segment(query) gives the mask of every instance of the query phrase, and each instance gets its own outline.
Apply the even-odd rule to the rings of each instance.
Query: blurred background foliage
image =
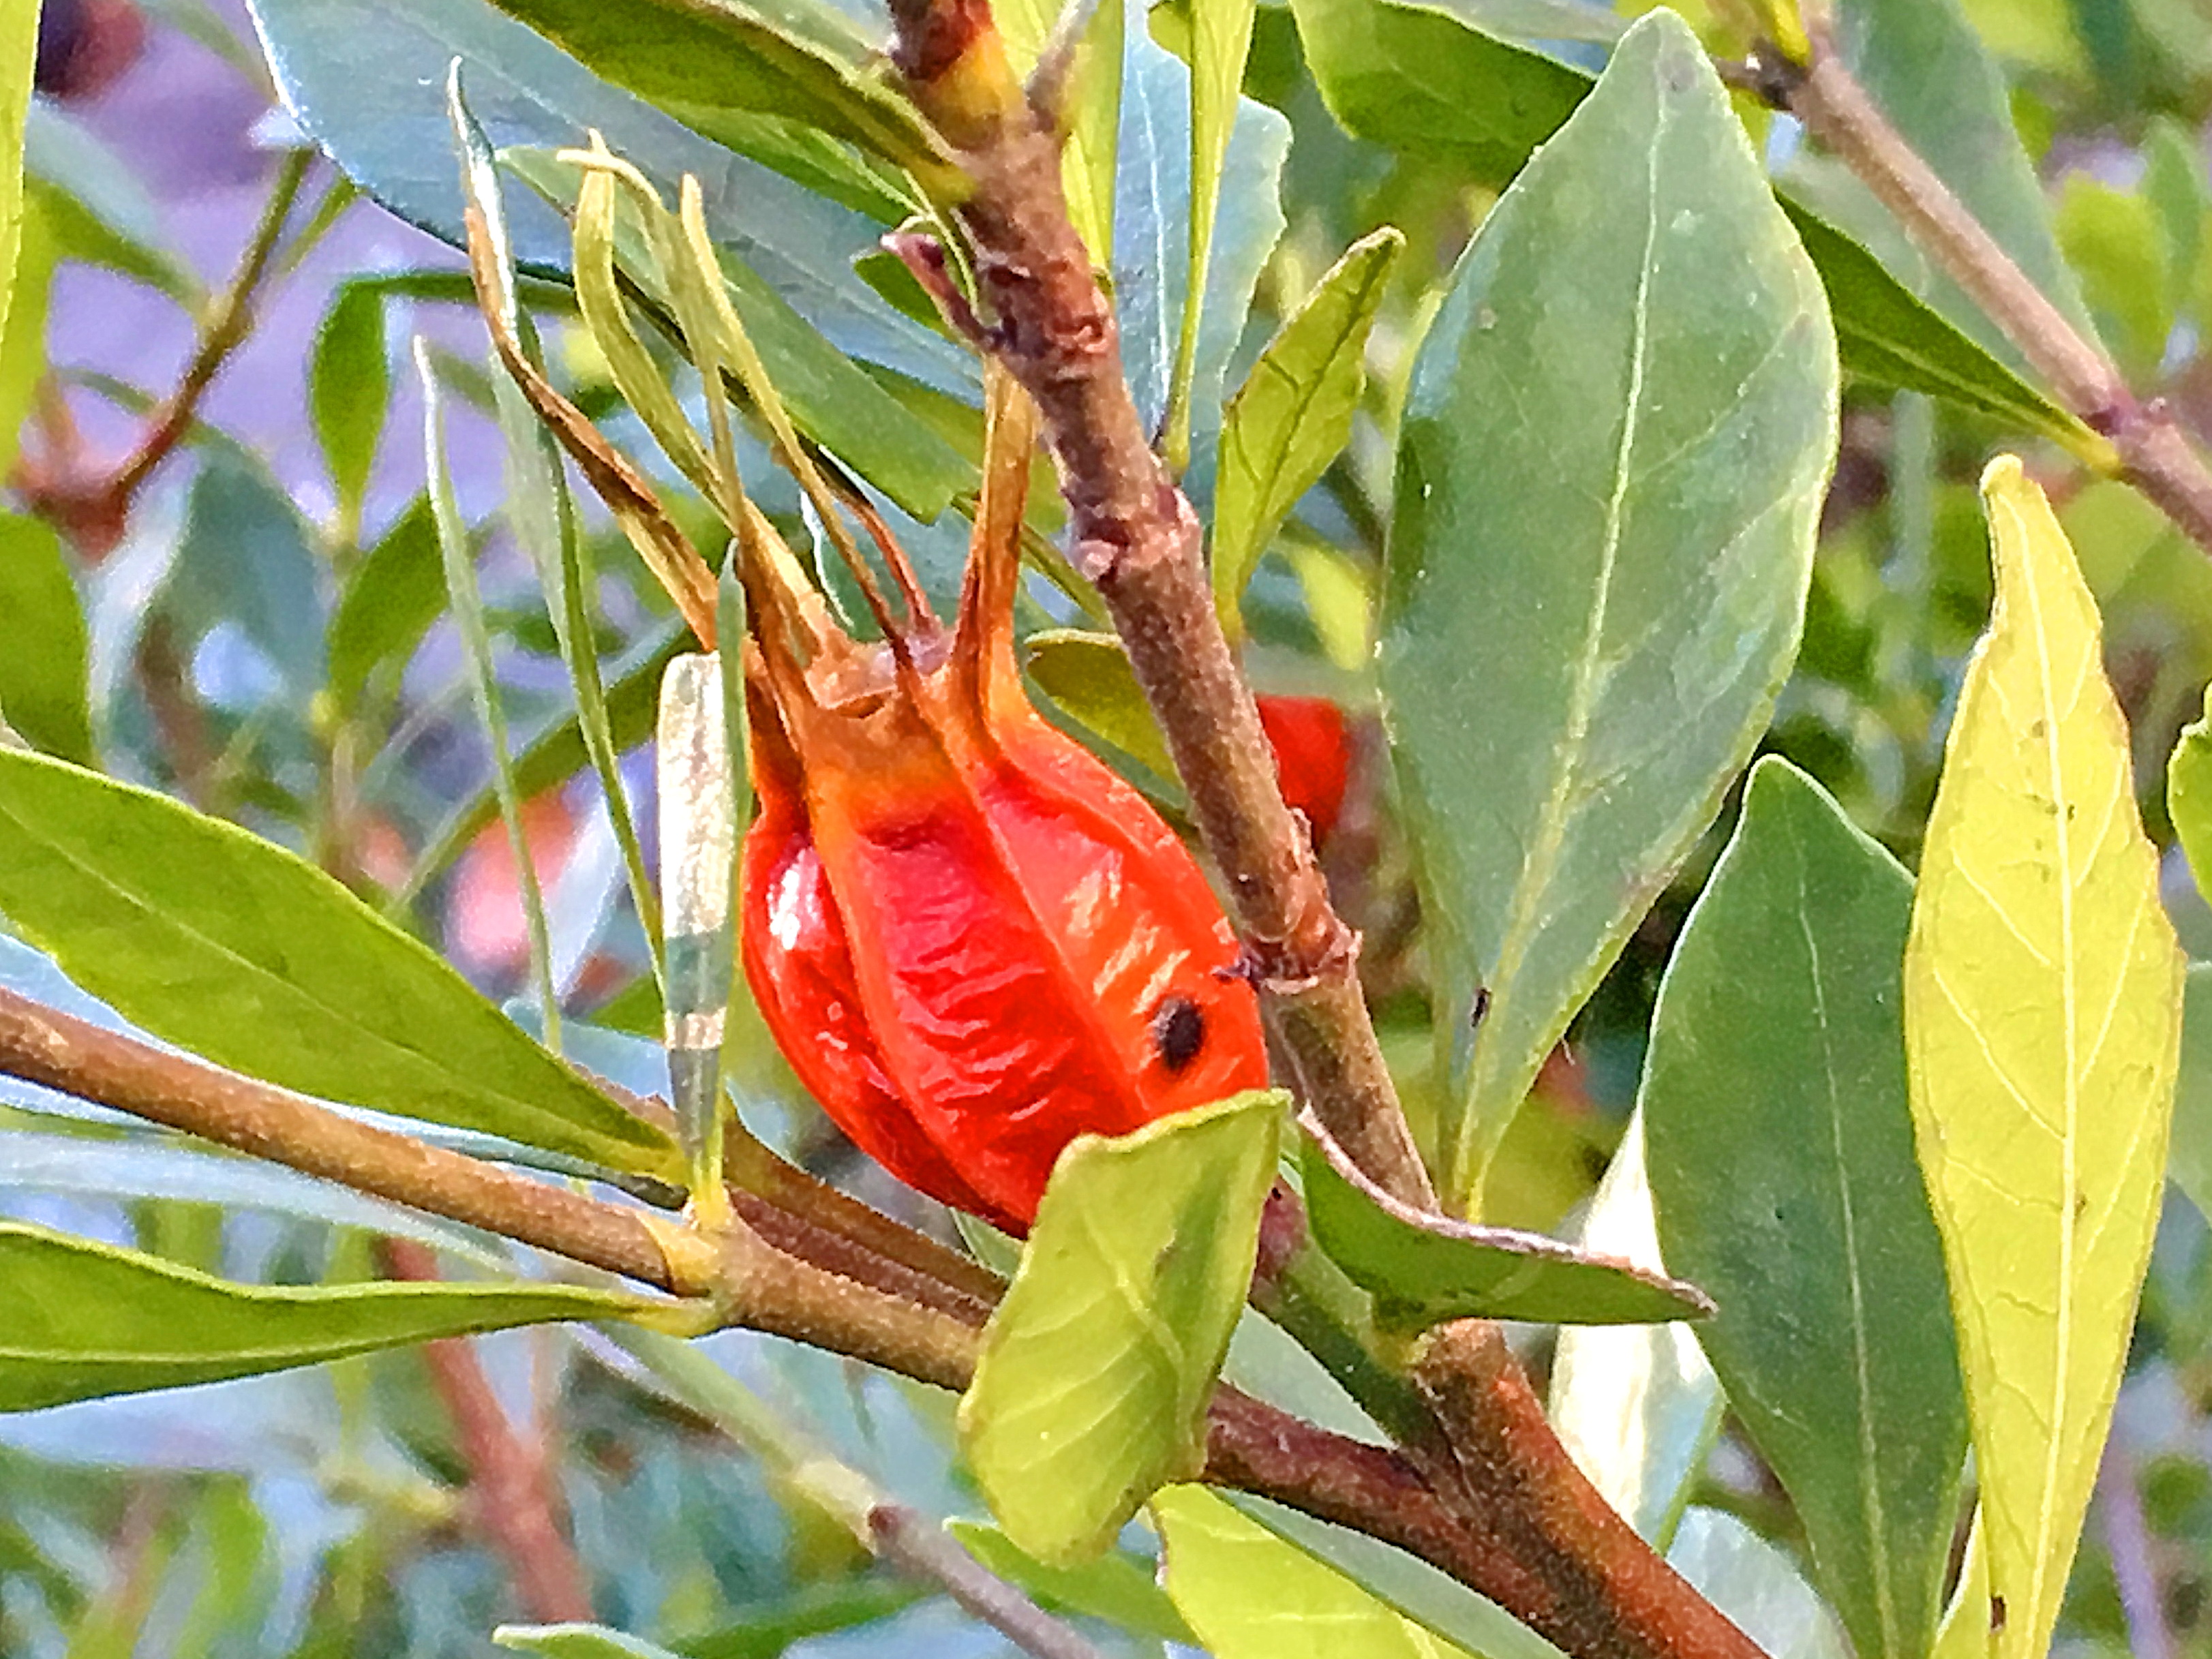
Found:
[[[250,19],[234,0],[46,0],[24,257],[0,364],[0,447],[13,507],[0,521],[0,617],[40,617],[0,655],[0,702],[40,745],[154,785],[305,853],[414,927],[526,1019],[530,941],[423,495],[419,404],[403,343],[423,336],[454,400],[456,486],[485,547],[482,577],[572,1054],[632,1087],[659,1087],[658,1015],[616,843],[573,732],[571,689],[531,568],[495,511],[504,486],[481,332],[453,250],[356,196],[279,106]],[[480,1654],[501,1620],[550,1616],[566,1593],[603,1620],[697,1656],[994,1653],[1002,1642],[950,1605],[876,1569],[815,1505],[599,1336],[562,1328],[523,1332],[250,1381],[0,1419],[0,1654],[40,1659]],[[1266,261],[1228,385],[1345,246],[1384,223],[1408,239],[1368,347],[1369,386],[1351,444],[1267,551],[1244,599],[1249,670],[1263,692],[1328,698],[1349,714],[1347,746],[1322,741],[1306,783],[1342,800],[1322,850],[1345,909],[1366,936],[1370,994],[1418,1115],[1431,1037],[1416,905],[1372,713],[1371,612],[1400,398],[1437,283],[1494,197],[1442,162],[1354,141],[1322,106],[1286,6],[1261,7],[1245,89],[1289,118],[1281,239]],[[2201,440],[2212,432],[2212,4],[2206,0],[1965,0],[1997,63],[2082,301],[2139,390],[2166,398]],[[1850,392],[1801,658],[1769,738],[1910,863],[1931,796],[1950,702],[1990,595],[1976,473],[2016,433],[1916,395]],[[2165,1218],[2112,1447],[2062,1629],[2067,1651],[2212,1653],[2212,1229],[2186,1200]],[[185,1185],[173,1155],[15,1091],[0,1107],[24,1134],[0,1137],[0,1211],[272,1284],[341,1280],[404,1269],[354,1221],[210,1158]],[[2031,448],[2104,611],[2110,672],[2132,722],[2142,811],[2164,843],[2163,760],[2212,675],[2212,567],[2142,499]],[[1725,814],[1551,1061],[1491,1184],[1498,1222],[1571,1230],[1621,1132],[1660,970],[1732,818]],[[931,1515],[980,1512],[952,1461],[947,1400],[775,1340],[732,1334],[708,1350],[786,1421]],[[605,521],[591,520],[594,625],[631,792],[643,800],[653,671],[672,633],[665,604]],[[917,1221],[923,1206],[859,1160],[805,1101],[756,1033],[738,1066],[748,1109],[809,1164]],[[650,455],[561,289],[545,288],[550,354],[564,386],[636,456]],[[515,1481],[545,1493],[574,1540],[567,1585],[532,1589],[496,1511]],[[1698,1497],[1790,1543],[1788,1504],[1740,1438],[1722,1438]],[[1176,793],[1079,666],[1054,682],[1040,658],[1039,683],[1170,808]],[[373,12],[332,3],[283,5],[303,39],[381,52]],[[913,407],[960,362],[929,329],[895,319]],[[2191,956],[2212,957],[2212,915],[2172,853],[2167,897]],[[900,524],[938,582],[956,570],[963,529]],[[747,474],[799,545],[808,537],[795,495],[756,454]],[[1778,172],[1802,164],[1789,124],[1747,109]],[[1082,624],[1076,604],[1035,583],[1026,626]],[[41,965],[0,939],[0,978],[34,988]],[[1146,21],[1170,52],[1189,27],[1171,0]],[[1678,8],[1725,47],[1726,20],[1693,0]],[[56,1160],[58,1135],[102,1146],[100,1158]],[[2212,1155],[2180,1149],[2203,1197]],[[389,158],[442,179],[448,156]],[[1481,21],[1493,0],[1451,0]]]

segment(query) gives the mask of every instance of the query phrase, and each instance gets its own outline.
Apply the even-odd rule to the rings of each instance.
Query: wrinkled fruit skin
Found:
[[[798,1075],[849,1139],[908,1186],[1016,1233],[1026,1233],[1058,1153],[1078,1133],[1113,1134],[1267,1083],[1267,1060],[1252,988],[1233,972],[1237,946],[1203,875],[1182,842],[1134,789],[1035,712],[1014,666],[1011,617],[1015,542],[988,534],[980,521],[957,629],[910,623],[902,664],[885,648],[832,640],[802,671],[758,633],[747,685],[752,775],[761,808],[744,844],[742,868],[743,966],[769,1030]]]
[[[1262,728],[1276,757],[1279,782],[1286,803],[1307,817],[1316,844],[1326,840],[1335,826],[1345,799],[1352,756],[1351,729],[1342,709],[1326,698],[1266,695],[1256,699]]]

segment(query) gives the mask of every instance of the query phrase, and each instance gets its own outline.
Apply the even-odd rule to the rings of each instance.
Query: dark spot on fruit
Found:
[[[1194,1060],[1204,1042],[1206,1024],[1197,1003],[1182,994],[1171,994],[1162,1000],[1152,1022],[1152,1036],[1160,1060],[1170,1073],[1180,1073]]]

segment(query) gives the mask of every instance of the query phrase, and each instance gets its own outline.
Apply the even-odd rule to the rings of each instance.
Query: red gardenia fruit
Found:
[[[1341,708],[1324,697],[1267,696],[1256,699],[1261,723],[1276,757],[1279,784],[1286,803],[1307,817],[1316,845],[1326,839],[1334,827],[1345,800],[1352,750],[1350,726]]]
[[[908,1186],[1017,1232],[1026,1232],[1058,1152],[1079,1133],[1114,1134],[1267,1082],[1267,1066],[1254,994],[1233,971],[1237,946],[1191,854],[1134,789],[1035,712],[1015,666],[1012,613],[1034,420],[1023,393],[994,383],[990,456],[957,621],[949,632],[934,620],[893,548],[885,549],[907,605],[903,620],[878,605],[887,644],[857,644],[838,629],[795,570],[750,568],[747,681],[752,777],[761,805],[742,855],[743,957],[747,979],[781,1050],[830,1115],[859,1146]]]

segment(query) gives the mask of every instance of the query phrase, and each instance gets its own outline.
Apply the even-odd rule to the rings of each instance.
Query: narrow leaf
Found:
[[[435,525],[427,495],[417,495],[350,571],[328,627],[325,651],[330,693],[346,714],[357,710],[376,672],[388,663],[402,668],[445,607],[446,593]]]
[[[1224,413],[1211,546],[1212,572],[1217,609],[1233,629],[1242,591],[1278,527],[1346,445],[1365,381],[1364,348],[1405,238],[1387,226],[1352,246],[1289,318],[1252,368]]]
[[[1164,1482],[1193,1477],[1204,1465],[1206,1413],[1217,1373],[1249,1285],[1261,1208],[1273,1176],[1282,1095],[1257,1091],[1159,1121],[1122,1138],[1079,1137],[1059,1157],[1015,1278],[988,1326],[974,1379],[959,1408],[961,1445],[996,1517],[1016,1547],[1050,1565],[1073,1565],[1099,1554],[1135,1510]]]
[[[342,538],[349,544],[358,534],[362,505],[389,402],[391,378],[386,351],[384,295],[374,284],[346,283],[326,312],[315,340],[309,371],[309,414],[337,499]]]
[[[1256,0],[1214,0],[1191,7],[1190,176],[1188,271],[1179,338],[1170,390],[1164,448],[1170,465],[1180,471],[1190,456],[1192,388],[1224,168],[1241,98],[1243,70],[1250,44]]]
[[[1156,1494],[1151,1510],[1165,1554],[1168,1595],[1205,1648],[1219,1659],[1329,1659],[1356,1653],[1362,1659],[1455,1659],[1468,1651],[1431,1635],[1336,1569],[1292,1546],[1202,1486],[1178,1486]]]
[[[15,1222],[0,1222],[0,1281],[8,1285],[11,1314],[0,1337],[0,1413],[35,1410],[66,1402],[260,1374],[430,1340],[554,1321],[614,1317],[664,1322],[680,1305],[623,1293],[562,1285],[450,1282],[274,1288],[228,1283],[149,1255]]]
[[[59,537],[49,525],[29,517],[0,514],[0,617],[6,618],[7,644],[0,649],[0,719],[35,747],[64,759],[90,765],[94,756],[88,699],[89,641],[82,605]]]
[[[672,1173],[672,1149],[659,1133],[591,1088],[532,1041],[420,942],[378,918],[337,882],[286,851],[160,795],[33,756],[0,751],[0,913],[81,985],[154,1034],[247,1073],[308,1094],[497,1135],[626,1170]]]
[[[1561,1330],[1552,1369],[1548,1414],[1561,1440],[1602,1496],[1657,1547],[1670,1539],[1719,1424],[1723,1403],[1718,1383],[1690,1326],[1674,1323],[1632,1327],[1572,1327]],[[1585,1249],[1620,1256],[1650,1270],[1664,1271],[1646,1170],[1643,1115],[1637,1112],[1591,1203],[1580,1242]]]
[[[0,338],[5,338],[9,299],[13,290],[23,210],[23,132],[30,100],[40,11],[39,0],[0,0]]]
[[[2124,720],[2101,671],[2100,618],[2056,519],[2015,459],[2000,456],[1983,478],[1996,566],[1996,604],[1963,684],[1928,830],[1905,962],[1905,1028],[1917,1146],[1948,1264],[1987,1540],[1990,1591],[2007,1608],[1996,1653],[2040,1656],[2050,1641],[2107,1428],[2159,1207],[2180,1024],[2183,963],[2158,899],[2156,858],[2136,815]]]
[[[732,0],[645,0],[617,9],[580,0],[498,0],[501,9],[525,21],[614,84],[635,92],[704,135],[744,151],[758,131],[757,118],[767,115],[827,133],[951,190],[958,176],[949,149],[906,98],[866,69],[868,44],[839,13],[824,5],[786,4],[775,15]]]
[[[1578,1324],[1637,1323],[1702,1316],[1713,1306],[1696,1287],[1621,1259],[1602,1257],[1542,1235],[1460,1222],[1413,1210],[1374,1185],[1310,1117],[1302,1117],[1301,1160],[1306,1202],[1316,1239],[1347,1275],[1376,1297],[1378,1321],[1416,1329],[1456,1318],[1478,1317]]]
[[[543,894],[522,814],[523,799],[516,788],[503,706],[474,566],[474,549],[455,498],[447,459],[442,393],[425,342],[417,337],[415,357],[423,403],[425,468],[450,605],[464,647],[474,701],[487,737],[495,789],[518,884],[528,941],[531,970],[548,1047],[559,1053],[561,1008],[553,975]]]
[[[1966,1419],[1941,1246],[1914,1158],[1901,1003],[1902,962],[1911,901],[1911,880],[1887,854],[1853,828],[1816,783],[1772,757],[1753,769],[1737,830],[1680,935],[1660,992],[1642,1091],[1652,1188],[1665,1260],[1708,1289],[1721,1310],[1697,1333],[1747,1431],[1793,1500],[1824,1586],[1864,1659],[1924,1656],[1936,1634],[1966,1447]]]
[[[1700,47],[1672,13],[1655,12],[1631,28],[1595,93],[1501,198],[1465,254],[1419,358],[1404,420],[1388,563],[1381,674],[1443,994],[1437,1028],[1447,1089],[1441,1178],[1449,1204],[1467,1209],[1540,1064],[1706,825],[1764,726],[1796,650],[1818,514],[1835,445],[1837,371],[1824,295]]]

